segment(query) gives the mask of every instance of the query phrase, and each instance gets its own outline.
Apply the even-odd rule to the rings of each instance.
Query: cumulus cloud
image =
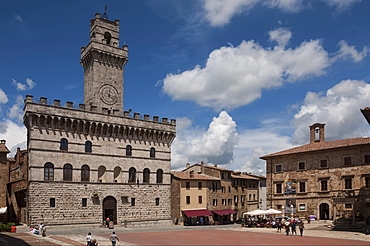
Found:
[[[16,103],[10,108],[7,114],[9,118],[15,120],[20,124],[23,122],[23,97],[20,95],[18,95],[16,99]]]
[[[172,169],[181,169],[185,168],[186,163],[199,163],[203,160],[205,163],[226,164],[232,162],[234,149],[238,141],[238,135],[236,131],[236,124],[226,111],[221,111],[218,117],[214,117],[207,130],[196,128],[192,128],[192,121],[186,118],[177,119],[177,136],[172,145]]]
[[[204,0],[204,5],[203,7],[206,13],[206,18],[212,26],[222,26],[228,23],[231,18],[236,14],[249,10],[254,7],[259,0],[232,0],[234,1],[226,0]]]
[[[0,122],[0,139],[4,139],[6,140],[6,144],[8,148],[12,152],[8,155],[10,156],[14,156],[16,149],[16,147],[21,147],[21,149],[25,149],[26,147],[26,140],[27,132],[26,127],[22,124],[19,125],[12,121],[8,119],[5,120]]]
[[[231,0],[203,0],[203,9],[205,12],[205,19],[213,26],[223,26],[229,23],[230,19],[234,16],[243,13],[249,13],[255,7],[259,4],[266,7],[280,10],[284,12],[292,13],[296,13],[304,9],[311,4],[301,0]],[[357,3],[361,2],[361,0],[321,0],[329,6],[334,8],[336,12],[341,12],[347,10],[351,8]]]
[[[270,41],[274,41],[278,43],[278,45],[283,47],[287,45],[292,36],[292,35],[291,31],[285,28],[279,28],[274,30],[273,30],[269,32]]]
[[[23,91],[32,89],[36,84],[34,81],[29,78],[27,78],[26,81],[26,83],[24,84],[21,83],[16,81],[15,79],[12,79],[12,83],[15,87],[16,85],[17,90]]]
[[[266,175],[265,161],[258,158],[264,155],[276,152],[294,147],[291,142],[291,136],[287,136],[286,133],[290,127],[283,124],[278,120],[261,121],[262,125],[260,128],[245,130],[239,133],[239,143],[234,152],[235,157],[229,168],[236,171],[246,172],[258,175]]]
[[[339,48],[340,47],[339,51],[336,54],[333,59],[335,60],[340,59],[352,58],[354,62],[358,62],[363,60],[363,59],[367,54],[368,52],[368,48],[365,46],[361,52],[358,52],[355,48],[355,46],[349,46],[346,41],[342,40],[338,43]]]
[[[370,85],[363,81],[353,80],[344,80],[339,83],[325,92],[308,92],[298,112],[294,117],[293,123],[296,127],[294,134],[294,142],[298,144],[305,144],[309,142],[309,126],[315,123],[325,123],[325,138],[328,140],[341,139],[362,136],[370,134],[369,126],[360,111],[361,108],[369,107]]]
[[[8,102],[8,98],[4,91],[0,88],[0,104],[4,104]]]
[[[279,29],[274,32],[270,33],[270,39],[276,41],[280,44],[272,48],[265,48],[253,41],[243,41],[238,47],[228,46],[222,47],[211,52],[204,68],[198,65],[193,69],[177,74],[168,74],[163,81],[163,91],[171,96],[175,100],[191,100],[203,106],[212,107],[218,110],[223,109],[231,109],[248,104],[261,97],[262,89],[269,89],[279,87],[285,82],[293,82],[325,74],[325,70],[331,63],[328,54],[323,48],[320,40],[305,41],[297,47],[293,49],[287,49],[283,46],[289,41],[290,31],[286,29]]]

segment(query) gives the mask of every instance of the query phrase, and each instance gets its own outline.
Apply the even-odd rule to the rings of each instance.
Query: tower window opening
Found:
[[[106,44],[110,45],[111,43],[111,34],[109,32],[105,32],[104,35],[104,39],[106,43]]]
[[[320,139],[320,130],[321,129],[317,128],[315,130],[315,141],[319,141]]]

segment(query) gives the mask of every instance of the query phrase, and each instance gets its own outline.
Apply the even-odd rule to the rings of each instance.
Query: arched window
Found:
[[[111,34],[109,32],[105,32],[104,34],[104,38],[106,42],[107,45],[108,43],[108,46],[111,42]]]
[[[156,173],[156,183],[163,183],[163,171],[162,169],[158,169]]]
[[[114,172],[114,182],[121,183],[122,183],[122,178],[121,171],[122,171],[121,167],[115,167]]]
[[[146,167],[143,171],[143,183],[150,183],[150,170],[147,168]]]
[[[150,156],[151,158],[155,158],[155,148],[153,147],[151,148],[150,149]]]
[[[89,182],[90,180],[90,169],[88,165],[83,165],[81,168],[81,181],[84,182]]]
[[[44,165],[44,180],[54,180],[54,165],[52,163],[48,162]]]
[[[132,167],[129,169],[129,178],[128,182],[135,182],[136,180],[136,169]]]
[[[73,169],[71,164],[65,164],[63,167],[63,180],[66,181],[72,181],[72,173]]]
[[[132,156],[132,146],[131,145],[127,145],[126,148],[126,156]]]
[[[99,182],[104,182],[108,181],[106,179],[106,167],[104,166],[99,166],[98,171],[98,178]]]
[[[64,150],[67,151],[68,149],[68,140],[66,138],[62,138],[60,141],[60,150]]]
[[[86,141],[85,144],[85,152],[87,152],[91,153],[92,151],[92,142],[90,141]]]

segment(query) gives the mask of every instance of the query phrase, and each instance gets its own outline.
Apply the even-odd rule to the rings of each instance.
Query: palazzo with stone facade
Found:
[[[129,227],[162,225],[172,225],[170,201],[171,191],[171,174],[170,170],[171,144],[176,134],[176,121],[165,118],[154,117],[123,111],[124,100],[123,71],[128,58],[128,46],[119,47],[119,20],[111,21],[97,14],[90,22],[90,43],[81,49],[81,64],[84,69],[84,103],[77,106],[71,102],[66,102],[65,106],[61,106],[60,100],[54,100],[52,104],[45,98],[36,99],[29,95],[25,98],[24,115],[24,123],[27,128],[27,145],[29,169],[27,202],[29,224],[34,225],[42,222],[47,225],[56,224],[102,224],[106,217],[110,217],[114,224],[122,224]]]
[[[308,144],[259,157],[266,161],[267,183],[267,204],[272,208],[283,210],[287,216],[292,216],[296,218],[303,217],[307,218],[311,216],[321,220],[330,219],[335,220],[343,218],[350,218],[355,225],[355,219],[363,219],[370,215],[370,137],[362,137],[329,141],[325,141],[324,128],[325,124],[316,123],[310,127],[310,143]]]

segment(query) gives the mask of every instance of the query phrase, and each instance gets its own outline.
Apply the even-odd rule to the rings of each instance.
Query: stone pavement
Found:
[[[125,228],[117,225],[114,230],[121,240],[117,246],[150,245],[252,245],[358,245],[370,245],[370,236],[360,232],[338,231],[334,231],[329,228],[330,222],[314,221],[313,223],[305,225],[306,229],[303,237],[297,236],[285,236],[284,232],[278,234],[275,228],[250,228],[242,227],[238,224],[232,225],[212,226],[196,227],[186,226],[133,228]],[[57,245],[72,246],[81,246],[86,245],[85,239],[88,232],[92,233],[93,238],[97,239],[99,246],[111,245],[108,237],[113,230],[104,228],[99,226],[88,227],[80,226],[59,226],[47,227],[47,237],[31,234],[27,226],[17,226],[17,233],[0,233],[0,246],[10,246],[14,245],[19,246],[52,246]]]

